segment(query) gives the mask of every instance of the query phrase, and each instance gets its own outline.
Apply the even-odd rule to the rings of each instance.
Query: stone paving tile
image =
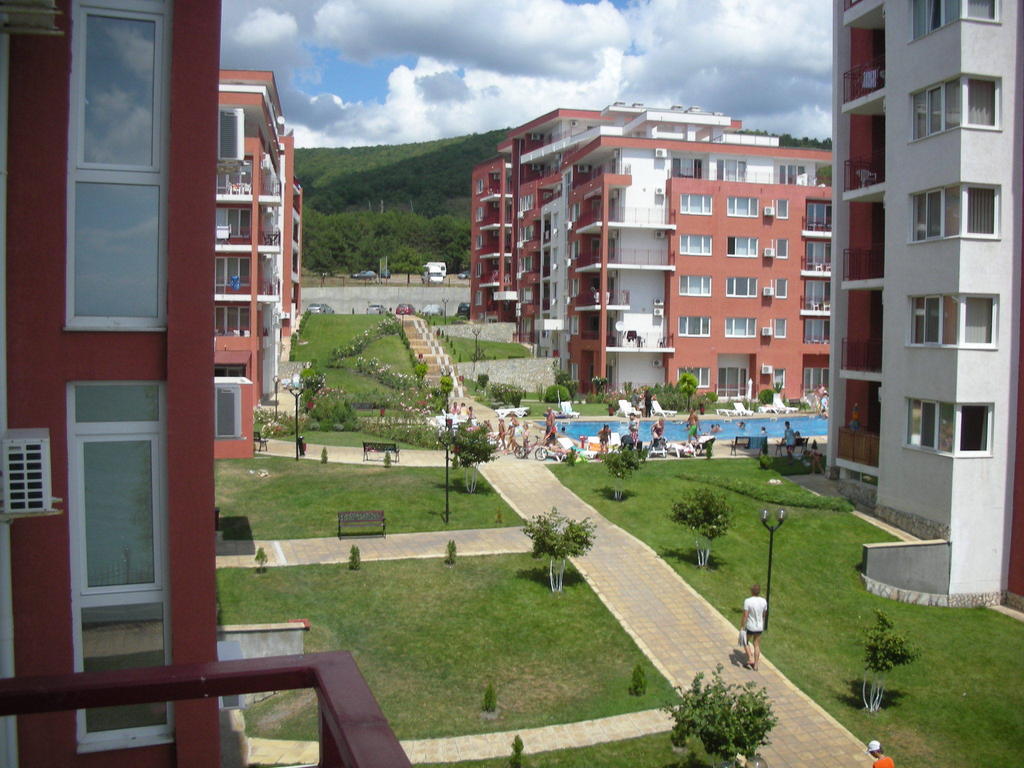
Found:
[[[328,463],[337,463],[354,464],[381,467],[382,461],[364,461],[361,447],[341,446],[327,446],[308,442],[306,454],[303,460],[320,462],[322,448],[328,449]],[[444,452],[432,450],[402,449],[399,455],[399,461],[393,466],[418,467],[444,467]],[[266,453],[256,454],[295,458],[295,441],[269,439]]]

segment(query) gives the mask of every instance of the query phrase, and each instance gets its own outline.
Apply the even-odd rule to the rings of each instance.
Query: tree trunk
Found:
[[[620,478],[616,478],[613,482],[613,489],[614,499],[617,501],[621,501],[623,496],[624,490],[624,481]]]
[[[476,465],[473,465],[465,468],[465,485],[467,492],[471,494],[474,493],[477,487],[478,477],[478,470]]]
[[[711,541],[708,539],[703,537],[699,537],[695,540],[695,544],[697,552],[697,565],[701,568],[706,568],[710,557]]]
[[[561,560],[559,568],[556,571],[555,562],[555,558],[549,559],[549,584],[552,592],[556,594],[562,592],[563,582],[566,562],[565,558]]]
[[[885,687],[885,681],[883,676],[877,673],[873,673],[866,670],[862,684],[862,700],[866,709],[870,712],[878,712],[881,708]]]

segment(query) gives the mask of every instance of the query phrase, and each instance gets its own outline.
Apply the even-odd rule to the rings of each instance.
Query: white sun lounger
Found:
[[[743,406],[744,405],[740,402],[737,401],[733,403],[735,410],[735,414],[742,416],[754,416],[754,411],[750,410]]]
[[[617,401],[619,407],[616,415],[622,414],[621,415],[627,418],[631,415],[641,416],[641,412],[635,408],[626,400],[621,399]]]
[[[520,418],[526,417],[529,412],[529,407],[507,407],[505,408],[499,408],[495,409],[495,412],[499,418],[506,418],[510,415],[513,414]]]
[[[559,409],[555,414],[555,418],[578,418],[581,414],[574,410],[571,402],[560,402]]]
[[[669,410],[663,409],[659,402],[656,400],[652,400],[652,411],[654,416],[659,417],[671,417],[677,415],[678,411],[676,410]]]
[[[799,408],[786,405],[782,400],[780,393],[777,392],[774,394],[772,406],[775,410],[776,413],[782,414],[793,413],[799,411]]]

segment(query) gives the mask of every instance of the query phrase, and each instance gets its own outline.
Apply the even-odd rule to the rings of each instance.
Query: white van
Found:
[[[423,283],[434,284],[442,283],[447,275],[447,268],[445,262],[429,262],[424,265],[423,278]]]

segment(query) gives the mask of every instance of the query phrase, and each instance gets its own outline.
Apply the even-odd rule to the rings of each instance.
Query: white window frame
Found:
[[[169,9],[163,10],[141,0],[109,0],[101,6],[76,3],[73,12],[72,69],[70,81],[70,124],[68,134],[68,171],[66,207],[67,261],[65,296],[66,330],[153,331],[166,329],[168,198],[167,147],[169,116],[171,29]],[[143,186],[157,188],[157,226],[156,281],[157,309],[155,317],[75,315],[75,285],[76,191],[78,183]],[[146,166],[88,162],[84,161],[85,71],[88,20],[90,16],[150,22],[154,24],[154,52],[152,162]]]
[[[713,236],[700,234],[681,234],[679,243],[681,255],[705,256],[709,256],[713,255]],[[691,243],[699,237],[699,250],[691,250]]]
[[[904,437],[904,447],[908,449],[951,456],[984,458],[992,456],[994,403],[950,403],[921,398],[907,398],[905,402],[906,412],[906,431]],[[985,439],[985,447],[978,450],[966,450],[959,448],[963,435],[962,426],[963,407],[978,407],[986,409]],[[943,406],[953,409],[951,449],[947,450],[939,447],[941,438],[941,414]],[[931,418],[932,434],[935,442],[932,446],[923,443],[924,405],[929,405],[933,411]],[[913,416],[915,403],[920,404],[922,424],[919,432],[914,433]]]
[[[998,345],[998,295],[939,294],[908,296],[910,314],[907,331],[906,345],[913,347],[937,347],[975,349],[996,349]],[[991,302],[991,314],[989,327],[991,332],[991,342],[965,342],[966,335],[967,313],[966,306],[969,299],[987,300]],[[946,299],[952,299],[957,305],[956,330],[956,341],[952,344],[943,343],[945,328],[943,309]],[[927,341],[927,301],[938,301],[938,318],[937,341]],[[916,317],[924,317],[921,340],[917,340]],[[920,310],[916,305],[919,300],[926,303]]]
[[[683,193],[680,197],[680,202],[679,213],[689,215],[712,215],[713,209],[713,199],[711,195],[693,194]],[[700,202],[696,210],[692,205],[696,201]]]
[[[932,84],[910,94],[910,141],[915,142],[949,131],[964,128],[986,131],[1001,131],[1001,78],[964,74],[955,78]],[[972,81],[981,81],[991,83],[993,87],[992,124],[971,122],[970,99]],[[950,112],[949,103],[951,93],[955,93],[958,103],[955,114]],[[939,127],[932,126],[933,98],[937,100],[937,107],[934,111],[939,117]],[[923,114],[923,130],[919,132],[918,114]],[[952,114],[956,115],[955,119],[951,119]]]
[[[706,389],[710,388],[710,367],[681,367],[677,369],[677,382],[684,373],[690,373],[696,377],[698,382],[698,389]]]
[[[783,339],[787,337],[788,326],[788,322],[786,318],[776,318],[773,322],[773,334],[775,338]]]
[[[233,305],[215,305],[215,335],[222,336],[234,336],[235,334],[229,332],[231,329],[230,319],[232,314],[237,313],[238,319],[238,336],[246,336],[248,331],[251,331],[251,311],[248,304],[237,304]],[[243,325],[242,321],[242,312],[249,312],[249,321]],[[222,325],[220,320],[222,313],[225,321]]]
[[[759,201],[758,197],[747,197],[729,196],[727,199],[727,217],[757,218],[760,212]],[[742,200],[743,206],[739,205]],[[753,210],[751,213],[751,206]]]
[[[754,338],[757,334],[757,317],[725,317],[725,338]],[[741,324],[746,327],[739,328]]]
[[[775,202],[776,213],[775,218],[780,219],[789,219],[789,199],[777,199]]]
[[[759,255],[759,238],[746,236],[729,236],[727,239],[727,256],[735,258],[757,258]],[[733,252],[741,241],[745,241],[747,246],[747,253],[741,253]],[[752,248],[749,246],[753,244]]]
[[[995,240],[1001,239],[1001,187],[987,184],[963,183],[924,190],[911,195],[909,203],[909,225],[908,244],[917,244],[952,238]],[[992,207],[993,209],[992,233],[968,232],[971,190],[990,190],[993,194]],[[938,209],[937,234],[928,234],[932,222],[928,199],[933,196],[938,196]],[[920,208],[923,204],[925,215],[925,231],[922,237],[917,237],[917,224]],[[951,211],[955,211],[956,219],[955,228],[952,228],[949,216]],[[951,195],[957,196],[951,199]]]
[[[171,623],[167,566],[168,525],[166,422],[166,392],[163,382],[145,381],[89,381],[68,383],[67,388],[68,479],[69,484],[68,517],[72,535],[69,556],[71,591],[74,663],[76,672],[84,670],[84,651],[81,617],[83,609],[144,604],[162,604],[164,663],[171,663]],[[151,444],[153,463],[151,471],[153,558],[153,583],[135,584],[88,587],[84,498],[84,447],[86,443],[142,441]],[[77,423],[76,418],[77,388],[90,385],[131,386],[156,386],[158,390],[158,418],[154,421],[91,422]],[[164,724],[89,733],[86,729],[86,710],[76,711],[78,752],[85,753],[173,742],[174,707],[168,706]]]
[[[1001,23],[999,1],[993,0],[993,18],[968,15],[969,6],[968,0],[956,0],[952,2],[948,0],[912,0],[909,4],[910,23],[909,28],[912,41],[924,38],[937,30],[962,19],[968,19],[975,22],[990,23]],[[924,29],[918,30],[915,25],[915,16],[916,6],[920,3],[926,4],[924,12],[927,16],[929,6],[939,12],[939,23],[933,27],[926,21]]]
[[[803,384],[805,393],[812,392],[823,386],[827,389],[829,386],[829,367],[812,367],[803,368]]]
[[[477,194],[482,194],[484,191],[484,187],[485,183],[483,178],[478,178],[476,183],[477,189]]]
[[[731,298],[757,298],[758,294],[758,282],[757,278],[751,277],[729,277],[726,281],[726,297]],[[742,292],[739,290],[742,286]]]
[[[804,318],[804,327],[803,342],[813,344],[829,344],[831,340],[830,333],[830,318]],[[820,327],[822,334],[820,335],[810,333],[809,330],[815,327]]]
[[[703,275],[681,275],[679,279],[679,295],[683,296],[704,297],[708,297],[712,295],[712,277]],[[699,281],[696,285],[695,291],[693,281]]]
[[[772,377],[772,384],[773,388],[777,388],[780,392],[784,390],[786,383],[786,368],[773,368]]]
[[[679,316],[678,322],[679,336],[684,337],[710,337],[711,333],[711,320],[710,316]],[[699,328],[698,332],[692,333],[690,330],[691,321],[695,321]]]
[[[780,299],[784,299],[788,298],[788,278],[777,278],[774,282],[774,290],[775,298]]]

